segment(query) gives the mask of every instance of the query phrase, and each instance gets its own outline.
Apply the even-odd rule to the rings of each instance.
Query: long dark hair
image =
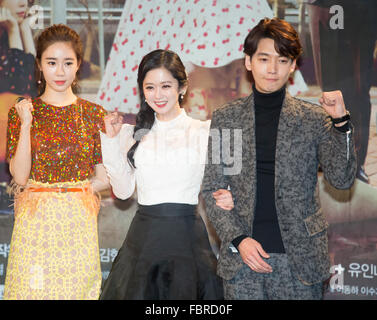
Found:
[[[173,77],[177,80],[179,89],[187,85],[187,76],[184,65],[179,57],[175,52],[168,50],[164,50],[158,49],[151,52],[144,56],[138,68],[138,82],[140,101],[140,109],[136,117],[136,123],[134,129],[133,137],[136,142],[130,149],[127,154],[128,160],[133,167],[136,168],[134,160],[134,154],[143,136],[146,135],[153,125],[155,120],[154,111],[145,100],[143,89],[143,82],[147,73],[153,69],[164,68],[170,72]],[[181,94],[179,97],[179,104],[183,100]]]
[[[36,52],[35,75],[38,82],[38,96],[42,95],[46,87],[46,82],[40,69],[41,59],[43,52],[51,45],[57,42],[65,42],[70,43],[76,55],[77,61],[80,67],[83,60],[83,45],[81,40],[78,34],[74,30],[63,24],[55,24],[45,29],[39,36],[37,40],[36,47]],[[79,70],[76,74],[76,78],[72,84],[72,89],[75,94],[78,90],[78,82]]]

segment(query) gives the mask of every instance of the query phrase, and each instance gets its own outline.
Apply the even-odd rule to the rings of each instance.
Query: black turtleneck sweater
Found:
[[[256,156],[257,168],[257,182],[256,205],[254,216],[252,238],[259,242],[267,253],[285,253],[278,222],[275,204],[275,163],[276,141],[280,114],[286,90],[285,86],[275,92],[267,94],[261,93],[253,86],[255,113]]]

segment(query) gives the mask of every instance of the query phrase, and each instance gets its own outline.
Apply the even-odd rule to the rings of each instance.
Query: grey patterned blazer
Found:
[[[328,279],[330,266],[328,254],[327,224],[319,202],[317,171],[320,163],[326,180],[334,187],[340,189],[349,189],[353,184],[356,173],[356,161],[352,129],[347,133],[343,133],[334,128],[329,117],[323,108],[317,105],[291,97],[287,91],[280,116],[276,145],[275,176],[275,198],[278,220],[285,249],[293,272],[302,281],[308,285]],[[243,234],[251,236],[256,198],[256,156],[254,98],[252,93],[249,97],[239,99],[229,103],[214,112],[211,124],[211,135],[208,146],[208,161],[205,170],[202,188],[202,193],[205,200],[207,214],[221,240],[220,254],[218,264],[218,275],[228,280],[234,277],[243,264],[239,252],[233,253],[229,248],[232,240]],[[213,137],[213,132],[220,132],[220,140],[224,143],[223,129],[242,129],[242,166],[239,173],[225,176],[223,172],[233,165],[222,158],[218,160],[218,152],[224,156],[226,148]],[[235,201],[235,208],[230,211],[223,210],[216,206],[211,193],[220,188],[225,188],[229,186]],[[232,135],[230,141],[230,154],[237,148]]]

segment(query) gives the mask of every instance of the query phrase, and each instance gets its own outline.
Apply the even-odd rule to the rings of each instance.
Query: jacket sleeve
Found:
[[[325,179],[334,187],[338,189],[348,189],[353,185],[356,175],[356,170],[357,166],[353,132],[354,130],[351,122],[349,125],[349,130],[345,132],[342,132],[334,127],[329,117],[327,117],[322,120],[322,125],[318,132],[321,132],[320,138],[318,155],[320,164],[324,174]]]
[[[215,111],[212,118],[207,151],[207,157],[208,161],[205,168],[202,186],[202,193],[206,206],[206,212],[218,235],[222,242],[222,245],[230,245],[230,242],[239,236],[248,233],[243,225],[234,209],[230,211],[224,210],[217,206],[216,205],[212,193],[219,189],[228,189],[229,183],[229,176],[225,175],[224,172],[225,166],[223,162],[222,151],[222,143],[221,130],[223,127],[221,123],[222,115],[217,111]]]

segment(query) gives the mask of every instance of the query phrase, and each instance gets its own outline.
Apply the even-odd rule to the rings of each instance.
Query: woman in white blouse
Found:
[[[155,50],[146,55],[139,65],[138,78],[141,106],[136,118],[136,126],[122,124],[116,112],[105,117],[106,135],[101,134],[103,161],[109,175],[114,194],[121,199],[129,198],[133,194],[136,184],[139,207],[131,224],[126,238],[113,264],[112,269],[102,291],[100,299],[223,299],[222,283],[216,274],[216,259],[211,249],[204,223],[199,215],[195,213],[205,165],[210,122],[195,120],[187,116],[180,104],[187,88],[187,73],[178,55],[171,51]],[[218,190],[214,195],[219,206],[227,210],[233,209],[233,202],[230,192],[226,190]]]

